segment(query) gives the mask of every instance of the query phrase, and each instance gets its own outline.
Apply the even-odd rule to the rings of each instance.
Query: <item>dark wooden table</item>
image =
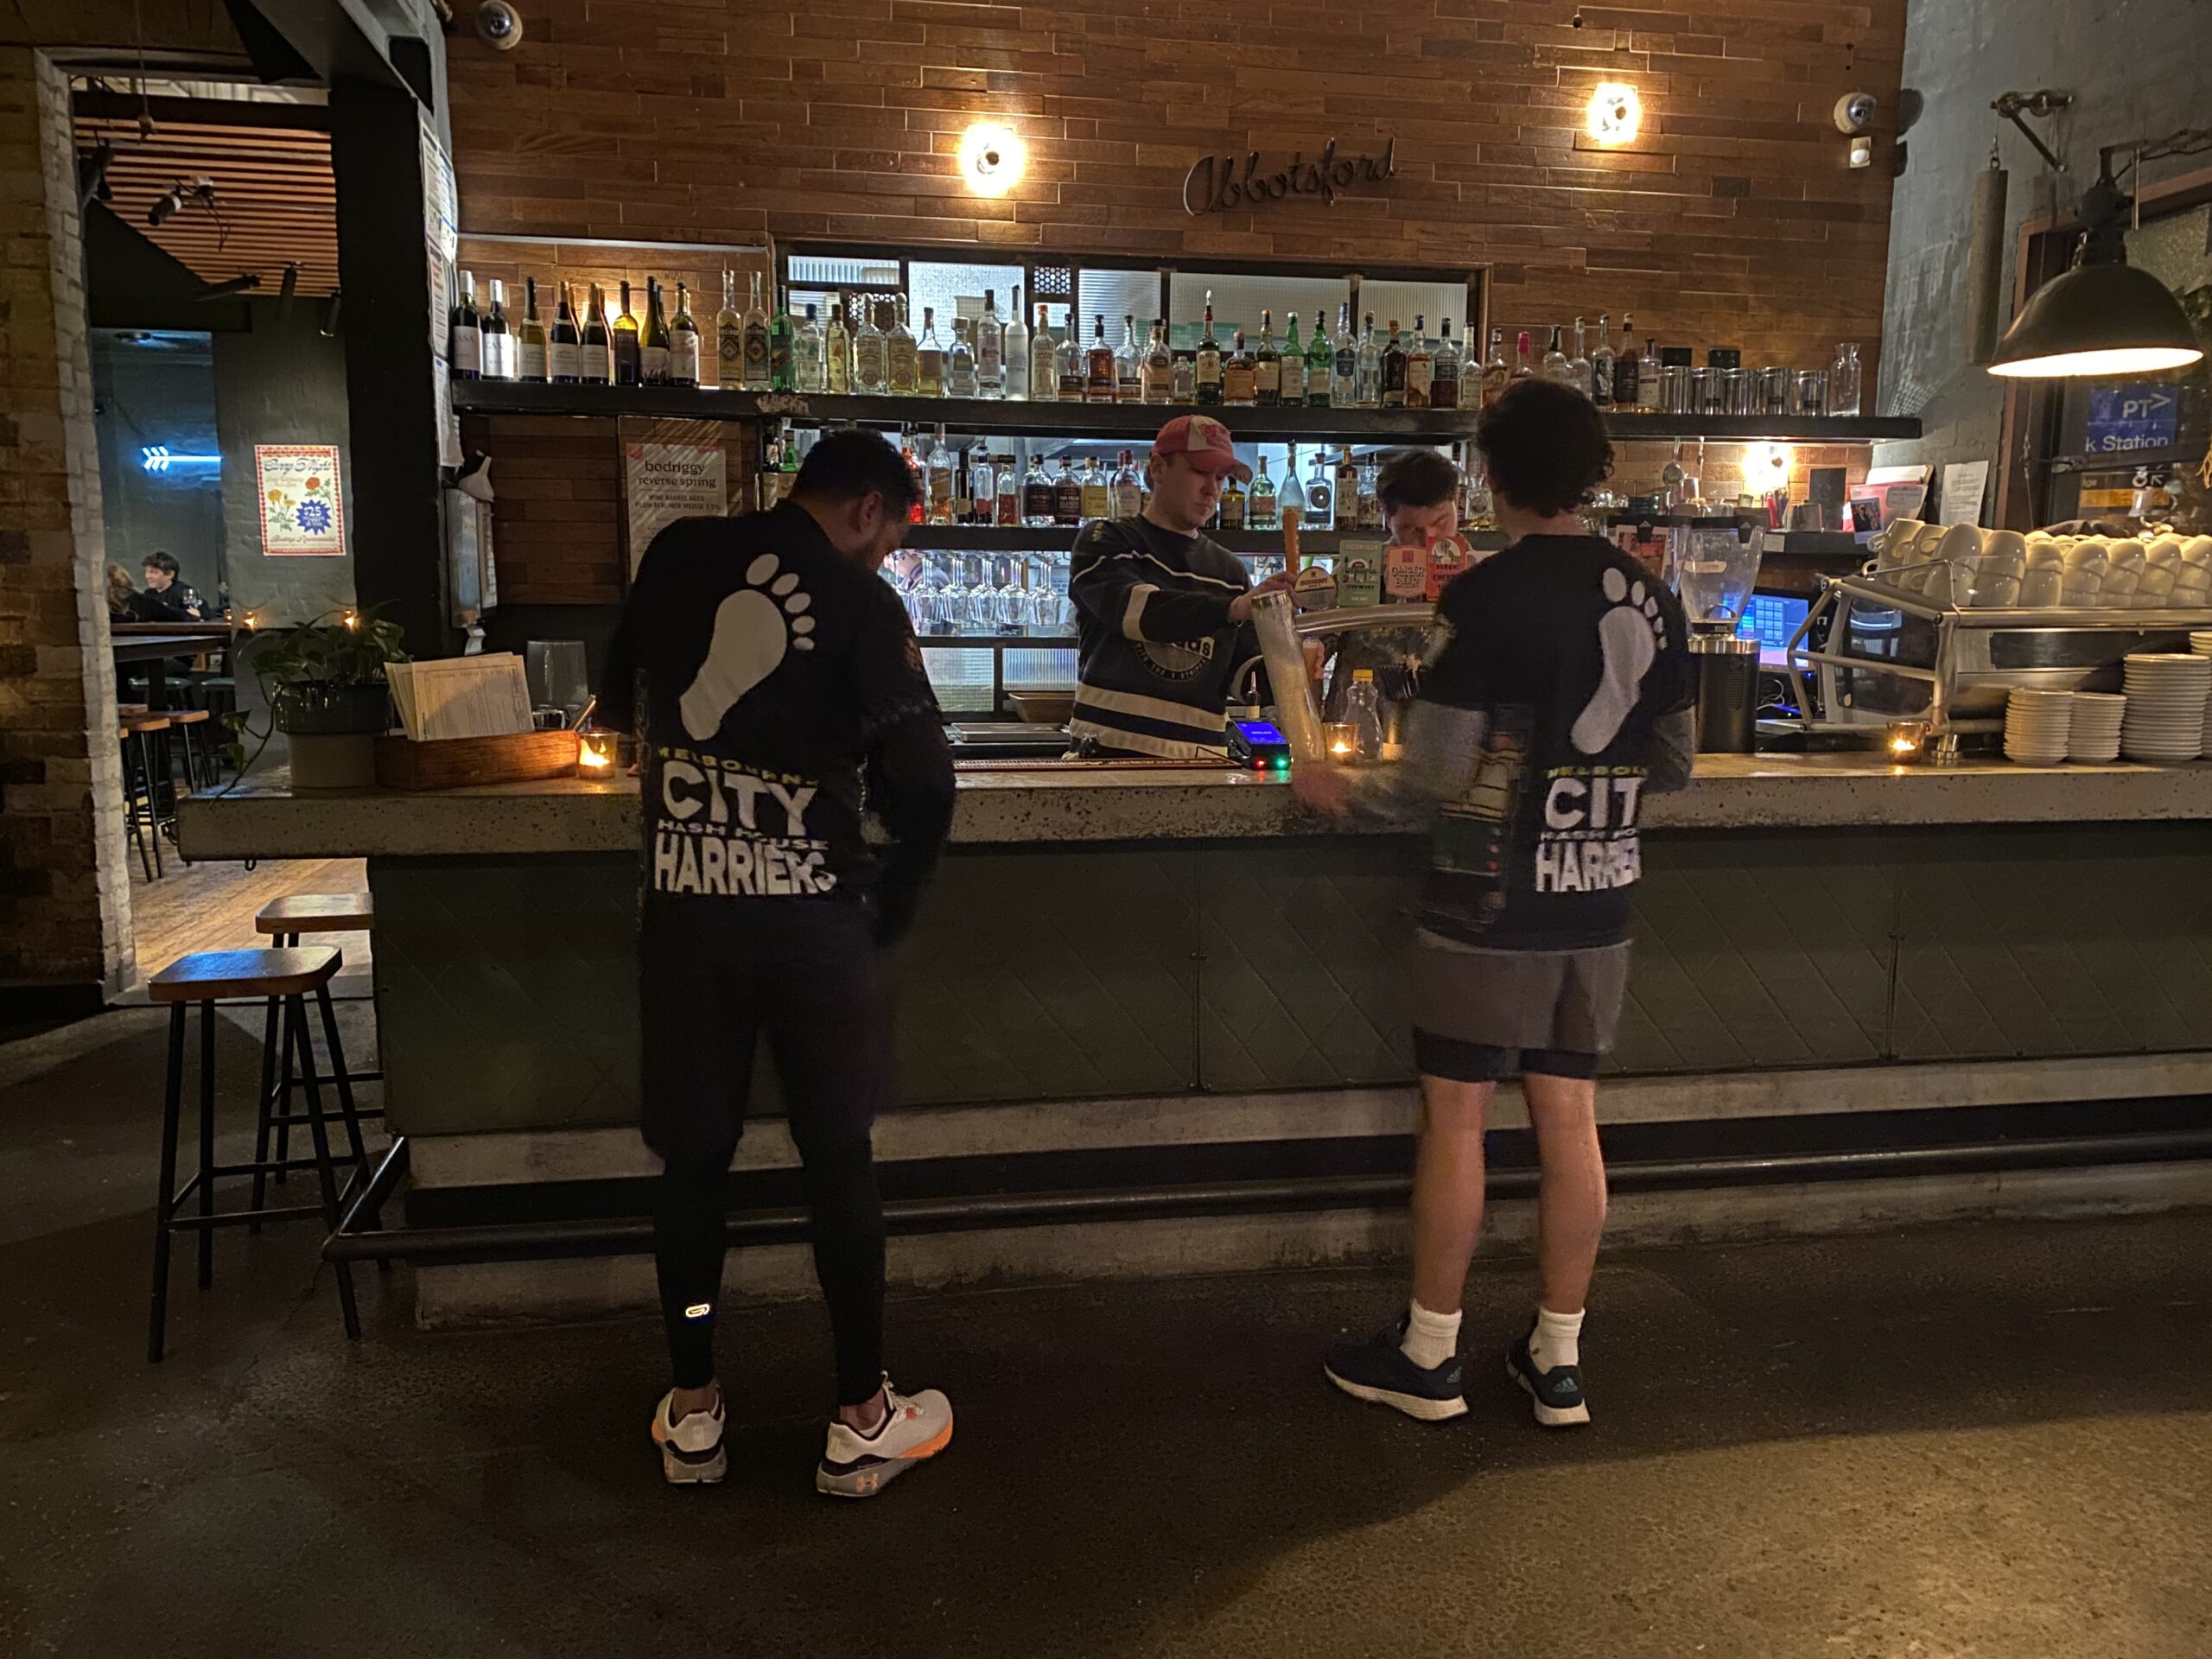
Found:
[[[173,659],[228,651],[228,625],[187,624],[179,625],[111,624],[113,659],[118,666],[127,663],[143,664],[147,678],[147,704],[150,712],[169,708],[168,663]]]

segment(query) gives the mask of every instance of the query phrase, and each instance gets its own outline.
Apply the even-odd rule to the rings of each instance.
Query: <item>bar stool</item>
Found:
[[[279,948],[297,947],[303,932],[370,932],[373,923],[372,896],[365,893],[284,895],[269,901],[256,914],[256,930]],[[279,1185],[285,1180],[290,1126],[303,1120],[291,1113],[292,1057],[290,1042],[284,1044],[280,1078],[278,1073],[279,997],[269,997],[264,1046],[264,1072],[256,1159],[267,1160],[271,1128],[276,1132],[276,1157],[272,1167]],[[383,1080],[381,1069],[346,1073],[346,1084]],[[360,1110],[360,1117],[385,1116],[379,1107]],[[253,1202],[260,1204],[263,1188],[257,1176]],[[365,1182],[370,1173],[363,1154],[360,1179]],[[333,1069],[343,1067],[334,1052]]]
[[[185,781],[188,790],[195,792],[214,780],[209,774],[215,765],[216,756],[212,740],[203,733],[195,742],[195,728],[211,720],[210,713],[203,709],[185,709],[165,711],[168,719],[180,735]]]
[[[118,739],[124,766],[124,803],[130,834],[138,849],[143,871],[149,882],[164,874],[159,834],[159,801],[156,781],[156,741],[159,739],[162,770],[168,768],[166,734],[172,726],[168,715],[140,713],[119,717]],[[142,793],[145,803],[143,834],[138,802]]]
[[[318,1006],[340,1108],[357,1159],[361,1157],[361,1140],[327,986],[343,960],[337,949],[320,947],[194,953],[177,959],[148,982],[151,1001],[171,1005],[157,1204],[149,1347],[149,1363],[163,1357],[171,1239],[178,1230],[198,1230],[198,1283],[203,1289],[212,1285],[213,1230],[220,1226],[319,1214],[332,1233],[340,1225],[340,1196],[308,1030],[305,998],[311,991]],[[288,1056],[296,1044],[309,1108],[305,1115],[316,1151],[313,1161],[322,1191],[321,1205],[270,1210],[260,1205],[261,1180],[270,1166],[259,1156],[251,1164],[219,1165],[214,1161],[215,1004],[264,999],[283,1003]],[[200,1007],[200,1077],[197,1173],[179,1190],[175,1181],[181,1118],[188,1004]],[[255,1179],[255,1204],[247,1210],[215,1214],[213,1185],[218,1179],[250,1174]],[[359,1339],[360,1327],[350,1264],[334,1263],[342,1315],[348,1338]],[[195,1197],[197,1214],[179,1213]]]

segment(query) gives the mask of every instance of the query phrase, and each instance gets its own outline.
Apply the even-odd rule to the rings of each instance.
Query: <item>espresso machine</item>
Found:
[[[1703,520],[1678,531],[1671,555],[1671,577],[1690,625],[1689,647],[1696,678],[1695,741],[1700,753],[1749,753],[1755,748],[1760,662],[1758,640],[1738,637],[1738,629],[1756,587],[1762,546],[1760,535],[1748,520]]]

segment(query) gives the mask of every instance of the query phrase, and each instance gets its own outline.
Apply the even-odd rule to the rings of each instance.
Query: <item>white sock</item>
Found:
[[[1417,1367],[1431,1370],[1453,1358],[1463,1315],[1459,1311],[1447,1314],[1431,1312],[1422,1307],[1416,1300],[1409,1302],[1410,1316],[1407,1332],[1402,1343],[1402,1351]]]
[[[1539,1374],[1568,1365],[1579,1365],[1579,1336],[1585,1316],[1583,1310],[1567,1314],[1538,1307],[1535,1328],[1530,1338],[1531,1361]]]

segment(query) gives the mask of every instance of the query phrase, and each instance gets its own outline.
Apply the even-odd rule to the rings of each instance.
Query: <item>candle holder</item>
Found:
[[[1898,721],[1890,724],[1885,734],[1885,752],[1893,765],[1916,765],[1929,757],[1930,728],[1926,721]]]
[[[1323,725],[1323,748],[1329,760],[1337,765],[1352,765],[1360,760],[1357,728],[1350,722],[1329,722]]]
[[[621,734],[610,730],[594,730],[579,733],[580,748],[578,760],[579,775],[585,777],[605,777],[613,775],[620,765]]]

